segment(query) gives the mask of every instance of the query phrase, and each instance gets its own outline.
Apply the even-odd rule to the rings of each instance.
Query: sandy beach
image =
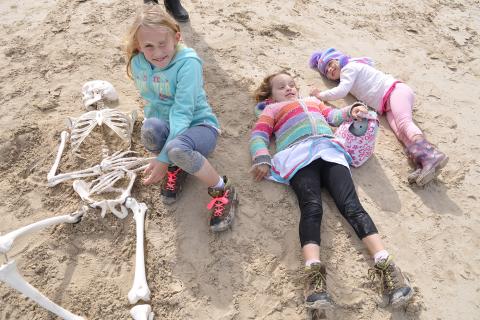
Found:
[[[185,43],[196,50],[204,62],[205,88],[211,105],[220,120],[222,132],[210,162],[223,174],[227,174],[236,184],[240,197],[239,211],[232,229],[218,235],[209,232],[206,205],[210,199],[204,186],[190,176],[179,202],[166,207],[159,198],[160,186],[144,187],[138,177],[131,195],[148,206],[145,222],[145,265],[155,319],[289,319],[307,319],[299,274],[303,267],[298,238],[299,211],[294,193],[288,187],[265,181],[256,184],[249,173],[251,162],[248,149],[249,131],[255,120],[252,92],[265,75],[283,68],[293,73],[305,96],[312,87],[327,88],[335,86],[307,66],[311,52],[332,46],[355,56],[368,56],[376,60],[376,67],[408,83],[417,94],[413,117],[429,139],[451,157],[438,179],[424,187],[409,186],[406,175],[412,170],[402,146],[382,117],[374,158],[352,172],[362,204],[373,218],[389,251],[412,281],[416,293],[409,305],[396,311],[386,306],[366,275],[373,261],[325,191],[321,259],[327,265],[329,291],[337,306],[320,317],[325,319],[418,320],[480,319],[480,228],[479,181],[480,127],[478,117],[480,101],[480,4],[479,0],[360,1],[184,0],[191,22],[180,24]],[[142,1],[54,0],[24,1],[4,0],[0,4],[0,213],[0,235],[45,218],[72,213],[84,204],[69,181],[48,188],[47,180],[67,118],[83,115],[81,88],[86,81],[100,79],[112,82],[120,97],[114,107],[123,112],[138,111],[139,117],[134,128],[132,149],[147,157],[139,140],[143,102],[125,71],[125,57],[122,50],[122,38]],[[85,319],[130,319],[128,295],[135,272],[135,221],[131,213],[124,220],[109,214],[103,219],[99,210],[90,209],[79,224],[60,224],[18,239],[7,258],[15,261],[22,276],[54,302]],[[55,316],[0,281],[0,319],[56,320]],[[67,146],[58,171],[65,173],[97,164],[101,158],[100,143],[93,138],[84,142],[85,161],[75,159]],[[339,108],[356,100],[350,96],[332,103]]]

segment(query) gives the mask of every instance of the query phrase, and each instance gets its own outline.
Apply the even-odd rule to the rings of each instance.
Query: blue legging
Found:
[[[216,145],[218,134],[217,130],[210,126],[204,125],[194,126],[189,128],[181,134],[177,136],[165,145],[167,139],[169,134],[169,126],[167,122],[163,120],[155,118],[149,118],[144,121],[141,131],[141,140],[145,148],[149,151],[155,154],[159,154],[163,148],[166,148],[167,154],[171,162],[185,171],[190,174],[194,174],[200,170],[204,163],[205,159],[214,149]]]

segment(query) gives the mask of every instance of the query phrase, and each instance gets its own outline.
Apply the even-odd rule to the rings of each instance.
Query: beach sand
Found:
[[[240,196],[239,211],[232,229],[221,234],[210,234],[205,206],[209,200],[205,187],[190,176],[180,201],[169,208],[159,200],[159,186],[145,187],[138,178],[133,188],[133,197],[147,204],[145,246],[146,272],[156,319],[307,319],[299,276],[303,266],[298,239],[299,210],[293,192],[287,187],[269,182],[255,183],[250,176],[249,131],[254,121],[252,91],[265,75],[283,68],[293,73],[305,96],[312,87],[328,88],[334,86],[308,67],[308,58],[313,51],[332,46],[356,56],[371,56],[378,68],[408,83],[416,92],[414,118],[430,140],[451,157],[449,163],[437,180],[422,188],[408,185],[406,177],[412,169],[401,145],[383,118],[373,159],[352,172],[361,201],[375,221],[389,251],[411,279],[416,291],[413,301],[399,311],[386,307],[366,274],[372,262],[363,246],[338,212],[331,198],[324,192],[321,257],[328,270],[327,284],[337,306],[323,315],[328,319],[443,319],[480,319],[480,221],[478,160],[480,131],[478,108],[480,100],[480,1],[435,0],[405,1],[333,1],[184,0],[192,21],[181,25],[186,45],[195,48],[204,61],[205,86],[210,102],[222,125],[222,134],[210,162],[235,182]],[[1,56],[0,67],[0,230],[3,234],[39,220],[76,211],[83,204],[69,181],[51,188],[47,186],[46,176],[51,167],[67,117],[79,117],[84,111],[80,90],[85,81],[100,79],[112,82],[119,94],[119,111],[142,110],[142,100],[125,72],[125,58],[121,49],[122,39],[141,1],[19,1],[5,0],[0,3]],[[57,304],[87,319],[130,319],[127,295],[133,281],[135,265],[135,222],[131,214],[122,221],[111,214],[102,219],[98,210],[91,209],[79,224],[54,226],[18,239],[8,255],[28,281]],[[0,319],[55,319],[50,313],[1,282],[0,287]],[[76,161],[67,147],[61,162],[60,173],[90,166],[101,154],[97,147],[86,148],[87,161]],[[136,123],[132,148],[146,156],[139,141],[140,120]],[[352,96],[332,103],[339,107],[355,101]]]

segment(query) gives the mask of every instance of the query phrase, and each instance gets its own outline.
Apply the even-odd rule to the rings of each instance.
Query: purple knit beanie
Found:
[[[329,48],[321,52],[314,52],[309,60],[309,64],[312,69],[318,69],[322,75],[326,76],[326,68],[328,64],[331,60],[335,59],[339,61],[340,69],[344,67],[349,61],[350,57],[337,50],[333,48]]]

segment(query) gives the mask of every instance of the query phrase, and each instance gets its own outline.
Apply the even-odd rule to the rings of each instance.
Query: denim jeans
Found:
[[[300,241],[302,247],[307,244],[312,243],[320,245],[320,229],[323,212],[321,194],[321,187],[325,186],[335,202],[338,209],[343,216],[352,227],[359,238],[362,239],[369,235],[378,233],[375,225],[370,217],[360,203],[348,168],[342,165],[325,161],[321,158],[314,161],[307,166],[298,171],[289,182],[297,196],[301,214],[299,229]]]
[[[169,127],[167,122],[163,120],[155,118],[149,118],[144,121],[141,131],[141,140],[145,148],[149,151],[155,154],[159,154],[162,149],[166,148],[167,154],[171,162],[185,171],[190,174],[195,174],[203,165],[206,157],[215,149],[218,133],[216,129],[212,127],[203,125],[191,127],[173,139],[166,145],[165,144],[169,134]]]

